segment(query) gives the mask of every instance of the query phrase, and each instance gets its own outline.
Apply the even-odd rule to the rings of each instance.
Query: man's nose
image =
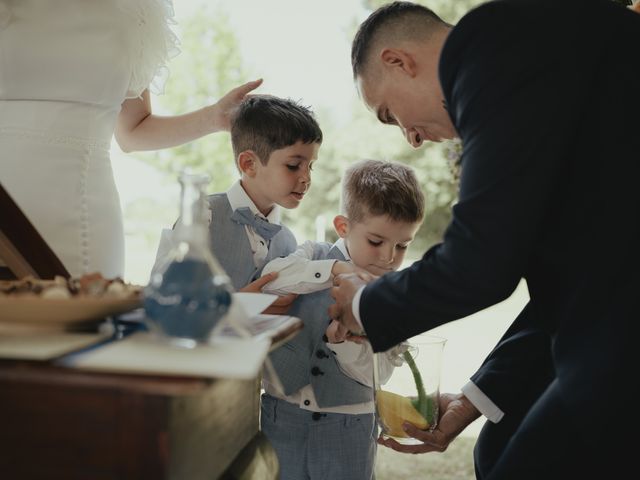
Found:
[[[402,129],[404,135],[406,139],[409,144],[416,148],[420,147],[424,141],[421,135],[414,129],[410,128],[411,129]]]

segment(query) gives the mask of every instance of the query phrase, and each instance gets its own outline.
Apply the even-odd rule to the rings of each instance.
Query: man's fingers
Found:
[[[404,422],[403,427],[406,433],[410,436],[419,440],[430,447],[430,451],[437,451],[442,452],[446,450],[448,446],[448,442],[443,438],[442,434],[438,435],[438,434],[423,430],[420,429],[408,422]]]
[[[445,450],[439,446],[434,445],[430,443],[412,444],[410,445],[406,444],[402,444],[392,438],[386,437],[382,434],[380,434],[377,443],[385,446],[399,452],[404,453],[417,454],[431,452],[441,452]]]
[[[331,319],[339,321],[341,314],[341,310],[337,303],[336,305],[335,303],[329,306],[328,310],[329,316]]]
[[[337,296],[339,289],[336,287],[331,287],[330,290],[330,296],[335,300],[337,300]]]
[[[394,440],[390,438],[385,439],[381,437],[378,439],[378,443],[389,448],[402,453],[407,453],[414,454],[425,453],[435,451],[430,445],[424,444],[409,445],[401,444]]]

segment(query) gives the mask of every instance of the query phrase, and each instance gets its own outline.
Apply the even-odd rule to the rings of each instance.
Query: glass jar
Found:
[[[432,431],[436,428],[439,416],[439,399],[441,364],[443,350],[446,339],[422,333],[402,343],[385,352],[374,355],[374,398],[377,418],[383,437],[392,438],[401,444],[417,444],[422,442],[409,436],[402,428],[403,422],[409,422],[424,430]]]
[[[221,320],[230,309],[233,289],[228,277],[210,250],[209,233],[209,210],[204,189],[210,179],[205,175],[182,173],[179,178],[181,190],[180,216],[172,233],[173,247],[163,263],[156,268],[148,285],[144,291],[144,306],[150,329],[160,334],[174,344],[186,347],[193,347],[200,343],[206,343]]]

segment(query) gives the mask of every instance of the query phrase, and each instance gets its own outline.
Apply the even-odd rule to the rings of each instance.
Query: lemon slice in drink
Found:
[[[402,429],[402,425],[405,421],[413,424],[418,428],[424,430],[429,427],[428,421],[416,410],[412,404],[411,399],[388,391],[380,390],[376,392],[376,401],[378,413],[388,435],[399,437],[408,437],[407,433]]]

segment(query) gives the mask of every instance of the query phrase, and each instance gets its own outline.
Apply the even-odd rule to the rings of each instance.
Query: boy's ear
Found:
[[[384,67],[389,70],[399,70],[404,73],[409,75],[411,77],[415,77],[417,73],[417,65],[414,56],[407,50],[395,48],[385,48],[380,53],[380,58]]]
[[[255,177],[258,166],[257,165],[260,161],[256,154],[251,150],[247,150],[240,153],[237,160],[238,166],[241,172],[246,175],[250,177]]]
[[[333,221],[334,228],[339,237],[344,238],[348,235],[349,229],[349,222],[348,218],[342,215],[337,215]]]

